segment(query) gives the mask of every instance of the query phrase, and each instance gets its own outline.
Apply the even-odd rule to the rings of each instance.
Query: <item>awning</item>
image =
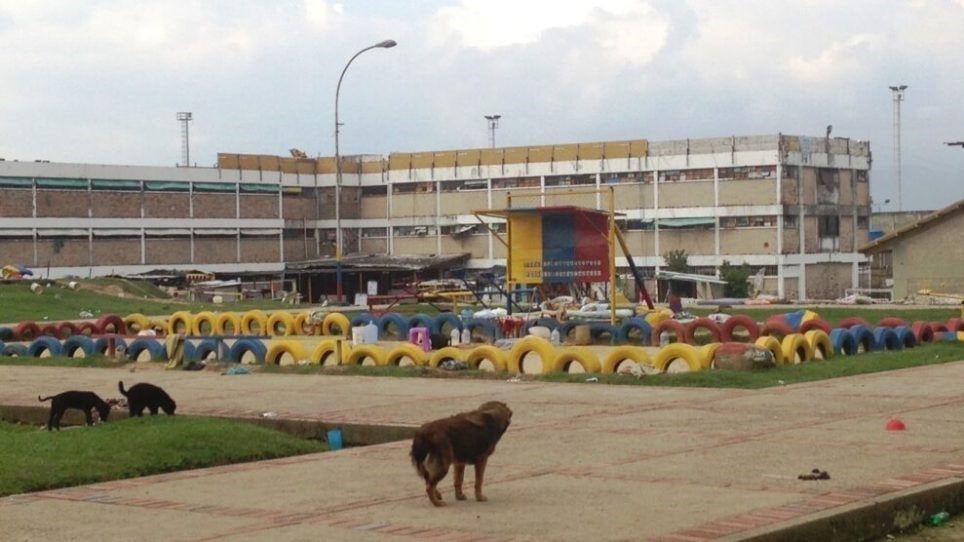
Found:
[[[678,228],[691,226],[708,225],[714,225],[716,220],[714,217],[686,217],[684,218],[664,218],[657,221],[660,227],[673,228]]]

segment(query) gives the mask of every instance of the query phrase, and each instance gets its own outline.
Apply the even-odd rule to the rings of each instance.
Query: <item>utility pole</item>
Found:
[[[177,112],[177,120],[181,122],[182,163],[182,167],[190,167],[189,135],[189,127],[188,123],[192,120],[192,112]]]
[[[902,212],[902,187],[901,140],[901,105],[907,85],[897,85],[889,87],[893,94],[894,106],[894,139],[895,169],[897,189],[897,211]]]

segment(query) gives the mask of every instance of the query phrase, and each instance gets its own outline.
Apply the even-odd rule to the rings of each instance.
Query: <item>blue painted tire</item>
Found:
[[[84,357],[89,356],[95,353],[95,348],[94,341],[85,335],[72,335],[65,340],[62,346],[64,355],[68,357],[79,357],[74,355],[78,349],[82,350],[84,354]]]
[[[6,327],[0,327],[0,341],[12,341],[16,340],[15,334],[12,328]]]
[[[267,353],[267,349],[263,342],[259,340],[246,338],[243,338],[236,341],[229,350],[228,355],[228,361],[235,363],[240,363],[244,354],[249,352],[254,355],[256,363],[263,364]]]
[[[643,319],[638,317],[634,317],[625,321],[619,326],[617,339],[620,344],[629,344],[633,343],[631,334],[635,330],[640,331],[640,345],[648,345],[651,339],[652,329],[649,323]]]
[[[846,328],[836,328],[831,330],[830,338],[834,351],[835,355],[843,355],[850,356],[857,353],[857,342],[850,330]]]
[[[397,334],[395,338],[402,341],[407,340],[407,335],[409,327],[407,318],[397,313],[386,313],[380,317],[377,323],[379,338],[384,339],[391,338],[389,330],[393,328]]]
[[[609,344],[615,344],[618,338],[618,328],[612,324],[599,322],[590,324],[590,333],[595,343],[603,339],[605,335],[609,335]]]
[[[358,327],[367,325],[369,323],[374,323],[378,326],[378,318],[367,312],[363,312],[358,314],[351,318],[350,323],[351,327]],[[346,330],[346,331],[350,333],[350,330]]]
[[[440,313],[435,318],[431,332],[449,335],[453,329],[457,329],[461,331],[463,327],[463,323],[458,316],[452,313]],[[446,329],[446,323],[448,326]]]
[[[899,350],[903,348],[903,344],[895,333],[892,328],[879,326],[873,330],[874,344],[874,350],[880,351],[881,350]]]
[[[538,318],[540,319],[526,321],[523,326],[523,330],[527,335],[529,329],[536,326],[548,328],[550,331],[556,329],[561,325],[559,321],[553,318]]]
[[[3,356],[12,357],[23,357],[27,356],[27,346],[22,344],[18,344],[7,344],[3,347],[2,354]]]
[[[5,351],[6,345],[1,339],[0,342],[0,356],[1,356],[5,355],[2,353]]]
[[[196,347],[194,344],[189,341],[184,341],[183,352],[183,359],[182,366],[185,366],[190,363],[194,359]]]
[[[210,354],[214,352],[214,360],[220,359],[221,355],[220,350],[220,341],[213,339],[204,339],[195,346],[191,356],[185,358],[193,362],[206,360]]]
[[[493,342],[499,338],[499,328],[492,321],[484,319],[473,319],[464,323],[464,328],[469,330],[470,334],[473,336],[482,335],[487,339],[486,342]]]
[[[911,348],[917,346],[917,339],[910,327],[906,326],[900,326],[892,328],[898,339],[904,348]]]
[[[150,355],[150,361],[163,361],[167,360],[167,354],[164,345],[153,339],[147,339],[141,338],[133,341],[128,345],[125,354],[128,359],[135,362],[144,350],[148,351]]]
[[[407,323],[409,328],[423,327],[427,329],[431,332],[435,323],[435,319],[430,315],[422,313],[418,313],[409,318]]]
[[[63,356],[63,346],[59,340],[50,336],[40,336],[33,340],[27,348],[27,355],[31,357],[40,357],[43,352],[48,351],[51,356]]]
[[[867,326],[859,325],[854,325],[849,330],[854,338],[858,353],[861,353],[861,347],[863,352],[869,352],[873,350],[875,345],[875,340],[871,331]]]
[[[102,337],[94,340],[94,353],[106,355],[109,344],[107,337]],[[126,349],[127,343],[124,339],[118,338],[116,336],[114,339],[115,347],[116,349],[118,346]]]

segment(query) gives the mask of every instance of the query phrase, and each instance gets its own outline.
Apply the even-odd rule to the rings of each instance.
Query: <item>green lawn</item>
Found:
[[[320,441],[304,440],[276,431],[241,422],[212,418],[180,416],[153,416],[108,422],[90,427],[72,428],[50,432],[29,426],[0,423],[0,496],[190,469],[325,451],[328,447]]]

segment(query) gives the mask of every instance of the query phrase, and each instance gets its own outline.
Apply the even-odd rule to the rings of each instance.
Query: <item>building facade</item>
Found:
[[[654,271],[665,265],[661,255],[675,249],[687,250],[690,266],[709,273],[724,261],[765,269],[764,290],[781,297],[805,299],[835,298],[857,283],[857,266],[865,259],[856,249],[868,240],[870,144],[846,139],[779,135],[663,141],[640,140],[342,157],[340,201],[335,205],[335,158],[293,158],[265,155],[220,154],[215,168],[148,167],[1,161],[0,171],[0,259],[33,267],[48,268],[50,276],[128,273],[157,268],[201,268],[211,271],[281,271],[285,263],[334,256],[336,231],[341,230],[345,253],[416,255],[471,253],[470,267],[486,268],[505,263],[506,247],[495,237],[505,226],[498,219],[478,217],[473,211],[545,205],[576,205],[608,211],[611,190],[621,227],[637,266]],[[620,270],[628,265],[621,253],[616,261]]]

